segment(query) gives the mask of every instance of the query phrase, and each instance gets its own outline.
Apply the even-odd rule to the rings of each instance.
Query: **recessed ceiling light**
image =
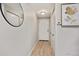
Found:
[[[44,15],[49,11],[45,10],[41,10],[40,13],[42,15]]]
[[[45,12],[41,12],[41,15],[45,15],[46,13]]]

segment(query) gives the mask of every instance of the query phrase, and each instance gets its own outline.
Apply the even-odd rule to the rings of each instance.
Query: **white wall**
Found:
[[[55,11],[51,16],[50,21],[50,25],[51,29],[49,30],[51,30],[50,37],[51,41],[51,45],[53,49],[53,54],[55,50]]]
[[[55,8],[56,14],[55,18],[56,16],[56,22],[55,22],[56,24],[55,28],[56,26],[56,31],[55,44],[55,55],[59,55],[57,56],[61,55],[59,56],[65,55],[63,56],[75,55],[79,55],[79,27],[61,27],[60,25],[56,25],[58,24],[56,23],[61,21],[61,5],[60,4],[56,4],[56,10]]]
[[[33,46],[36,41],[36,34],[35,36],[36,32],[36,18],[33,18],[36,16],[32,13],[27,14],[26,7],[26,5],[24,4],[21,5],[24,7],[24,16],[25,16],[23,25],[20,27],[16,28],[9,25],[4,19],[1,14],[0,12],[0,57],[2,55],[6,55],[4,56],[9,55],[28,55],[30,52]]]

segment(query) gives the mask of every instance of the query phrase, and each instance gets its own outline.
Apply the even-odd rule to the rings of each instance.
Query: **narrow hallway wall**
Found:
[[[53,47],[53,52],[52,52],[54,56],[55,54],[55,4],[52,4],[51,6],[52,14],[50,18],[50,33],[51,45],[52,49]]]
[[[56,22],[55,21],[56,25],[55,28],[56,26],[56,35],[55,39],[56,37],[55,42],[55,55],[58,56],[56,55],[61,56],[67,56],[71,55],[72,57],[72,55],[76,56],[74,55],[79,56],[79,27],[61,27],[61,25],[57,25],[57,23],[61,21],[61,4],[56,4],[56,10],[55,8],[56,14],[56,20],[55,18]]]
[[[36,16],[32,13],[28,14],[26,10],[26,4],[22,4],[22,5],[24,8],[24,16],[25,16],[23,25],[20,27],[16,27],[18,28],[13,27],[8,24],[7,23],[2,16],[0,12],[0,56],[5,56],[9,55],[10,57],[10,55],[15,56],[21,56],[19,55],[23,56],[22,55],[24,56],[30,54],[30,52],[32,48],[36,41],[37,41],[36,37],[35,33],[36,35],[36,18],[33,18]]]
[[[51,36],[50,34],[51,43],[51,47],[52,45],[54,52],[55,50],[55,12],[54,12],[51,17],[50,20],[51,33],[50,32]]]

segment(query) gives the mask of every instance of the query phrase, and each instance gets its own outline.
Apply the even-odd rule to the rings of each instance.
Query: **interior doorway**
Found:
[[[43,18],[39,19],[38,20],[38,40],[49,40],[50,35],[49,31],[50,32],[49,19],[47,17],[47,19],[45,18],[41,19]]]

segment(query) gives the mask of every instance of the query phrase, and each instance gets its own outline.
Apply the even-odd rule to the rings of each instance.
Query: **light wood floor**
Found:
[[[42,41],[42,40],[38,42],[36,46],[33,50],[32,52],[32,56],[52,56],[53,54],[53,48],[52,50],[51,46],[48,41]]]

